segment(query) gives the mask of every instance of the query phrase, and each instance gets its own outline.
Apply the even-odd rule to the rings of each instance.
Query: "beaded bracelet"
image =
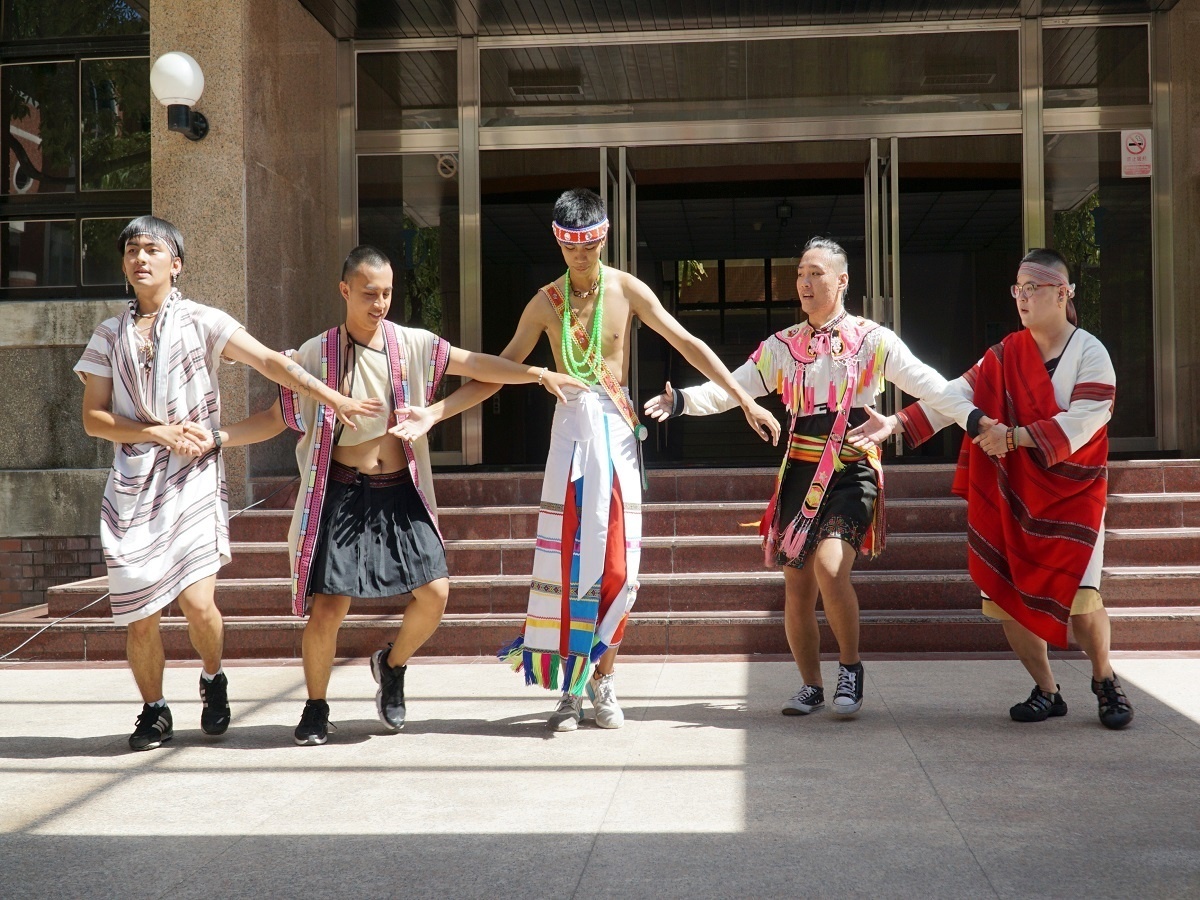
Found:
[[[537,382],[539,386],[543,386],[543,379],[547,372],[547,367],[543,366],[539,374]]]

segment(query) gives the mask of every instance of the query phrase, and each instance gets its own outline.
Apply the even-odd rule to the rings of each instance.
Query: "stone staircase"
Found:
[[[763,568],[756,529],[743,524],[757,521],[773,481],[773,469],[689,469],[651,471],[645,500],[641,590],[622,649],[633,654],[787,654],[782,626],[783,580],[780,572]],[[888,465],[887,550],[877,559],[860,561],[854,577],[862,611],[863,653],[966,653],[1006,651],[1001,629],[979,615],[978,593],[966,573],[965,503],[949,495],[952,465]],[[1114,648],[1130,650],[1200,650],[1200,460],[1116,462],[1111,465],[1104,595],[1114,626]],[[447,616],[423,654],[461,656],[489,655],[519,632],[532,561],[541,473],[439,474],[436,484],[453,583]],[[275,508],[249,510],[232,520],[233,562],[220,572],[217,599],[226,620],[226,655],[230,658],[298,658],[303,620],[290,616],[286,538],[293,489],[270,498]],[[107,621],[107,600],[57,625],[16,655],[19,659],[104,660],[124,658],[124,630]],[[104,577],[51,588],[46,605],[0,617],[0,655],[49,622],[104,594]],[[400,602],[391,599],[357,602],[342,631],[338,655],[363,657],[386,642],[399,624]],[[164,641],[168,658],[194,658],[183,620],[174,604],[164,615]],[[836,649],[827,632],[822,649]]]

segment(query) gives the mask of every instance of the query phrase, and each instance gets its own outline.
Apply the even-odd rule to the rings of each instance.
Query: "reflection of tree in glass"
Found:
[[[1081,328],[1100,337],[1101,318],[1100,295],[1100,252],[1096,232],[1096,213],[1100,207],[1098,191],[1093,193],[1073,209],[1054,213],[1054,247],[1069,263],[1076,280],[1076,292],[1074,300]]]
[[[38,181],[31,193],[57,192],[74,190],[76,162],[75,152],[77,127],[75,63],[51,63],[6,66],[2,71],[3,91],[0,102],[4,106],[0,118],[5,124],[0,140],[5,168],[4,187],[6,192],[13,188],[10,155],[15,158],[21,173],[21,181]],[[12,133],[14,129],[34,135],[38,141]]]
[[[706,272],[704,264],[700,261],[696,260],[682,260],[677,262],[677,279],[680,287],[686,287],[706,277]]]
[[[7,41],[22,40],[41,40],[69,36],[92,37],[147,34],[149,27],[149,0],[35,0],[2,0],[0,39]]]
[[[441,271],[439,227],[418,227],[414,220],[406,214],[404,221],[403,272],[406,307],[405,324],[426,329],[440,335],[442,324]]]
[[[148,59],[135,57],[84,61],[81,74],[81,144],[83,189],[150,189],[150,96]]]

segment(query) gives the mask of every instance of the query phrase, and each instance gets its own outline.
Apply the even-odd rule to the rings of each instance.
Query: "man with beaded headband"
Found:
[[[858,552],[876,556],[883,548],[885,535],[883,477],[878,442],[864,435],[861,428],[885,379],[917,398],[939,394],[946,380],[915,357],[895,333],[867,319],[848,314],[843,305],[848,283],[846,252],[833,240],[815,237],[806,244],[797,269],[797,291],[808,320],[768,337],[733,375],[745,391],[756,397],[778,391],[790,414],[789,441],[772,498],[760,525],[767,563],[785,567],[785,633],[803,679],[802,688],[782,706],[784,715],[805,715],[825,708],[816,604],[819,595],[839,649],[839,675],[831,709],[837,714],[852,715],[862,707],[864,674],[859,654],[859,609],[850,574]],[[720,385],[711,383],[677,391],[668,383],[664,392],[645,404],[647,414],[660,422],[677,415],[708,415],[729,409],[733,402]]]
[[[1036,683],[1029,697],[1010,708],[1010,717],[1017,722],[1039,722],[1068,712],[1049,664],[1048,644],[1066,647],[1068,626],[1092,663],[1092,692],[1097,694],[1101,724],[1114,729],[1126,727],[1134,713],[1109,660],[1111,626],[1099,593],[1103,556],[1107,479],[1107,427],[1115,398],[1115,372],[1103,343],[1077,325],[1068,265],[1056,251],[1041,248],[1030,251],[1021,262],[1012,292],[1023,328],[1008,335],[966,373],[948,384],[943,392],[870,426],[878,439],[899,428],[911,445],[918,445],[952,421],[966,429],[953,490],[968,502],[969,571],[984,596],[983,614],[1001,621],[1011,647]]]
[[[641,538],[641,486],[636,444],[646,434],[627,391],[630,326],[635,315],[667,340],[689,362],[736,398],[752,428],[765,439],[778,440],[779,426],[771,414],[756,404],[705,344],[690,334],[666,311],[650,289],[634,276],[600,263],[609,225],[602,200],[592,191],[579,189],[566,192],[555,203],[553,231],[568,268],[563,277],[541,289],[526,305],[514,335],[500,356],[522,362],[544,335],[549,339],[557,367],[590,386],[572,393],[556,407],[541,498],[533,573],[523,634],[499,653],[531,683],[563,693],[547,725],[553,731],[574,731],[583,719],[583,692],[588,692],[599,727],[619,728],[625,719],[616,697],[613,673],[618,646],[637,593]],[[422,430],[491,396],[499,386],[472,382],[437,404],[408,417],[406,426]]]
[[[230,723],[226,677],[222,671],[223,621],[214,601],[216,571],[230,559],[227,498],[219,434],[221,409],[216,371],[222,358],[248,364],[271,380],[328,403],[342,423],[353,430],[355,417],[379,415],[380,405],[351,400],[317,382],[288,359],[264,347],[226,312],[185,299],[175,285],[185,262],[183,237],[171,223],[149,215],[130,221],[117,240],[125,275],[135,294],[124,313],[99,324],[74,370],[84,383],[83,422],[87,434],[113,442],[115,455],[102,500],[100,530],[114,622],[127,626],[127,656],[144,705],[129,743],[133,750],[150,750],[173,737],[173,721],[163,695],[164,650],[160,630],[161,611],[174,600],[187,619],[189,636],[205,667],[200,682],[202,731],[222,735]]]

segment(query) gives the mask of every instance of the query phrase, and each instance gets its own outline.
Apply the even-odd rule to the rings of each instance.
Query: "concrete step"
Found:
[[[776,467],[712,469],[708,468],[649,470],[649,488],[644,499],[649,502],[700,501],[765,502],[773,487]],[[438,472],[434,479],[440,507],[470,507],[536,505],[540,495],[542,471],[512,472]],[[1109,462],[1109,494],[1200,493],[1200,460],[1144,460]],[[889,498],[948,497],[955,467],[952,463],[924,464],[887,461],[884,468]],[[254,480],[252,490],[255,500],[272,495],[265,505],[277,508],[291,508],[296,495],[296,478],[270,478]]]
[[[763,501],[735,502],[696,501],[685,503],[645,503],[643,509],[643,533],[648,536],[751,533],[766,507]],[[1200,527],[1200,493],[1109,494],[1106,521],[1108,528],[1159,528]],[[491,540],[532,538],[536,531],[537,505],[483,507],[442,507],[439,512],[439,525],[446,540]],[[964,532],[966,525],[966,503],[955,496],[887,499],[888,534],[919,532]],[[286,541],[292,511],[256,508],[235,514],[230,523],[232,540],[239,542]]]
[[[631,654],[780,654],[788,652],[780,613],[771,611],[633,613],[622,648]],[[962,653],[1007,651],[1002,629],[974,610],[864,611],[861,620],[862,653]],[[1150,608],[1110,610],[1113,626],[1113,649],[1171,651],[1191,649],[1200,644],[1200,607]],[[21,660],[121,660],[125,652],[125,629],[101,619],[67,620],[41,636],[18,654]],[[519,633],[523,617],[506,614],[475,615],[449,614],[421,653],[433,656],[489,656]],[[298,658],[304,621],[297,618],[226,617],[225,636],[226,659]],[[345,657],[364,657],[391,639],[400,622],[397,617],[352,615],[346,619],[339,637],[338,654]],[[171,617],[162,620],[164,650],[169,659],[195,659],[183,619]],[[37,621],[17,622],[6,618],[0,621],[0,654],[13,648],[40,627]],[[822,652],[835,651],[831,634],[822,619]]]
[[[657,612],[674,611],[716,612],[760,609],[783,610],[783,574],[778,570],[760,569],[747,572],[642,575],[636,610]],[[853,580],[862,610],[978,609],[980,595],[965,570],[913,570],[898,573],[894,571],[856,571]],[[1200,605],[1200,566],[1106,567],[1102,587],[1106,604],[1112,608]],[[529,574],[498,576],[453,576],[448,608],[457,614],[521,614],[525,609],[529,583]],[[290,616],[290,581],[282,578],[219,579],[217,593],[217,604],[226,615]],[[107,580],[102,577],[53,588],[47,595],[50,616],[65,616],[104,594]],[[403,597],[356,600],[355,612],[392,614],[405,605]],[[99,617],[110,613],[105,600],[88,613]],[[166,614],[178,615],[178,607],[171,605]]]
[[[742,528],[742,535],[643,537],[640,572],[647,574],[757,571],[765,566],[760,539],[754,529]],[[1105,561],[1113,565],[1200,565],[1200,528],[1106,530]],[[890,533],[883,553],[873,559],[862,557],[856,564],[856,571],[905,571],[915,569],[959,569],[967,567],[966,533]],[[530,575],[534,561],[534,539],[451,540],[446,543],[448,571],[456,575]],[[278,542],[237,543],[232,546],[233,560],[221,571],[221,578],[288,577],[289,571],[287,544]]]

